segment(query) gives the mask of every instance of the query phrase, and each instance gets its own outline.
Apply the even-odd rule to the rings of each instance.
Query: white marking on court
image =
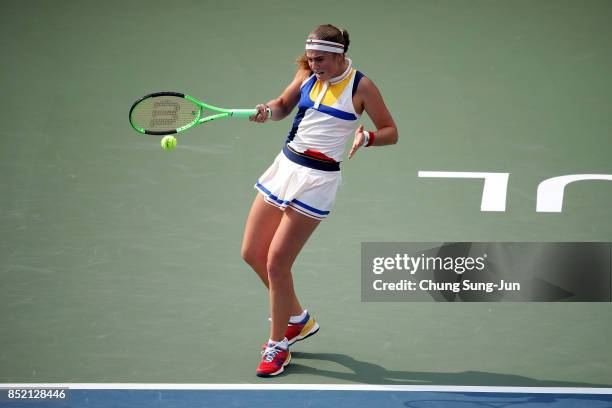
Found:
[[[506,212],[506,198],[508,182],[510,173],[478,172],[455,172],[433,171],[418,171],[418,177],[423,178],[447,178],[480,179],[484,180],[481,204],[481,211],[502,212]]]
[[[529,393],[562,394],[612,394],[612,388],[560,387],[515,387],[493,386],[430,386],[408,385],[330,384],[195,384],[131,383],[0,383],[0,389],[13,388],[64,388],[76,390],[237,390],[277,391],[288,390],[313,391],[372,391],[395,392],[461,392],[484,393],[518,393],[525,394]]]

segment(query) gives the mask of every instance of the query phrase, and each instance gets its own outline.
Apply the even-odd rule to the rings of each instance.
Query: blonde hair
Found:
[[[337,42],[344,45],[344,53],[347,53],[350,42],[348,31],[344,29],[340,29],[333,25],[329,24],[324,24],[317,27],[309,34],[308,38]],[[299,69],[311,71],[310,70],[305,52],[295,61]]]

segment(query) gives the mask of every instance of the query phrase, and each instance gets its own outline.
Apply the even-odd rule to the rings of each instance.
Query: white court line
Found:
[[[183,384],[161,383],[0,383],[0,389],[7,388],[64,388],[76,390],[251,390],[266,391],[289,390],[312,391],[375,391],[438,392],[506,393],[586,394],[612,394],[612,388],[583,388],[561,387],[519,387],[487,386],[436,386],[402,385],[336,384]]]

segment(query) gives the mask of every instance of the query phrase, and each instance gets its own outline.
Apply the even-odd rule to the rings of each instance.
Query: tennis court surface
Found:
[[[0,406],[160,406],[291,406],[470,407],[612,407],[611,302],[365,302],[361,300],[361,244],[365,242],[612,242],[612,182],[602,179],[567,184],[561,211],[538,212],[538,186],[546,179],[567,175],[612,175],[612,53],[611,1],[389,1],[378,4],[363,1],[259,2],[67,1],[58,2],[6,0],[0,14],[0,118],[0,172],[0,387],[65,386],[70,390],[68,401],[0,400]],[[343,182],[330,218],[320,225],[297,260],[293,273],[300,299],[321,325],[320,333],[292,347],[293,361],[282,376],[266,380],[255,377],[261,343],[268,337],[268,299],[261,282],[239,256],[243,227],[255,192],[252,185],[281,149],[293,119],[259,125],[243,120],[215,121],[179,135],[175,151],[161,151],[158,138],[133,132],[128,122],[128,109],[138,97],[156,91],[181,91],[217,106],[249,108],[278,96],[291,79],[307,33],[323,22],[347,28],[352,39],[348,55],[356,67],[376,83],[397,123],[400,139],[396,146],[360,150],[352,160],[343,162]],[[482,208],[483,179],[420,177],[420,172],[459,172],[508,174],[504,210]],[[365,129],[374,128],[364,114]]]

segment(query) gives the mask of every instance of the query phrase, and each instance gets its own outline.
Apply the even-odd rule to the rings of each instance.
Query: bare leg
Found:
[[[270,244],[278,228],[284,212],[270,204],[266,203],[261,194],[257,193],[246,222],[241,252],[243,258],[252,268],[257,274],[267,288],[269,288],[268,273],[267,267]],[[291,300],[291,315],[297,315],[301,314],[303,310],[297,298],[294,294]]]
[[[275,341],[282,341],[290,317],[292,313],[293,299],[296,299],[291,272],[292,265],[306,242],[320,222],[320,221],[301,214],[287,207],[282,217],[270,244],[267,261],[267,266],[270,294],[270,304],[272,319],[270,338]]]

